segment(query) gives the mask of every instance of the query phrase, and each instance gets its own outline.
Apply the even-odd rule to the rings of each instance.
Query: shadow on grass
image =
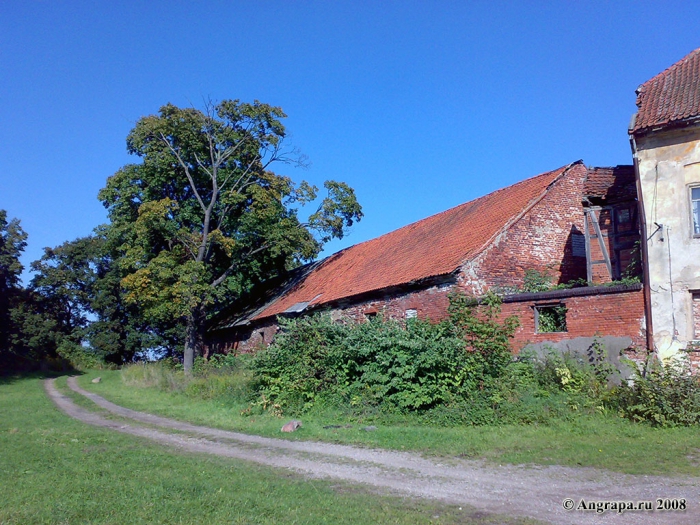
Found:
[[[4,362],[0,366],[0,386],[12,384],[18,381],[29,379],[38,379],[55,378],[67,375],[83,375],[83,372],[74,368],[68,361],[62,360],[51,360],[38,362],[25,360],[20,363],[15,362],[6,367]]]

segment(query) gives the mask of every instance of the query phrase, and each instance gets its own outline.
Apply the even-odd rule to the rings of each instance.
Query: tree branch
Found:
[[[183,160],[177,151],[170,143],[161,131],[160,136],[161,139],[175,156],[180,164],[183,168],[196,198],[203,210],[206,211],[206,207],[203,202],[196,187],[187,165]]]
[[[236,263],[232,263],[219,277],[212,282],[211,286],[214,288],[221,284],[236,267],[237,265]],[[263,244],[263,245],[247,253],[243,258],[247,258],[268,248],[269,248],[269,244]]]

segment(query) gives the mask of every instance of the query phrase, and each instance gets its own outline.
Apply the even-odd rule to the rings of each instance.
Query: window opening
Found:
[[[544,333],[567,332],[566,317],[567,307],[561,303],[554,305],[535,306],[535,329],[536,333]]]
[[[625,208],[623,209],[619,209],[617,212],[616,216],[618,224],[622,224],[629,223],[631,220],[631,215],[630,210],[629,208]]]
[[[700,340],[700,292],[696,292],[692,292],[692,306],[693,328],[693,336],[695,340]]]
[[[366,312],[364,315],[367,320],[372,320],[377,318],[378,313],[376,312]]]
[[[691,200],[693,220],[693,235],[700,238],[700,187],[691,188]]]

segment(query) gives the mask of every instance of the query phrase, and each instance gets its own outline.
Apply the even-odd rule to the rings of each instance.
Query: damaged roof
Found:
[[[637,90],[637,101],[638,111],[630,129],[630,133],[637,134],[658,127],[672,125],[683,125],[700,117],[700,48],[693,51],[681,60],[643,84]]]
[[[546,194],[550,186],[570,170],[585,170],[581,160],[561,168],[541,174],[401,228],[374,239],[352,246],[316,263],[289,287],[281,290],[277,296],[246,316],[248,321],[255,321],[287,312],[296,312],[349,297],[424,280],[453,273],[465,262],[472,259],[487,247],[497,235],[506,229]]]
[[[595,199],[610,203],[636,200],[637,196],[635,173],[634,166],[630,165],[619,165],[614,167],[592,167],[588,169],[584,185],[584,196],[590,199]]]

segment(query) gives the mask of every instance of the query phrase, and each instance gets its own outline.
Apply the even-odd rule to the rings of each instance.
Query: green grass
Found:
[[[498,516],[484,517],[474,511],[432,502],[371,494],[368,490],[347,484],[304,480],[286,472],[213,456],[175,453],[147,441],[92,427],[71,419],[57,410],[47,397],[39,378],[0,379],[0,524],[123,524],[189,524],[194,523],[221,524],[296,523],[300,524],[345,523],[362,524],[393,523],[400,524],[431,523],[484,525],[490,523],[522,524],[535,522]],[[105,381],[93,390],[120,389],[118,373],[100,371]]]
[[[209,399],[203,399],[180,392],[167,392],[155,387],[143,388],[123,384],[120,371],[99,371],[82,376],[79,381],[82,386],[124,406],[199,424],[269,436],[348,443],[398,450],[409,450],[436,455],[483,459],[497,463],[552,464],[595,467],[631,474],[682,474],[700,476],[700,434],[697,428],[656,429],[613,416],[582,416],[572,421],[554,421],[548,425],[515,425],[438,428],[412,423],[410,418],[376,419],[349,419],[341,413],[330,409],[306,414],[302,418],[304,426],[291,436],[280,435],[279,428],[293,416],[279,418],[267,413],[255,415],[240,415],[247,405],[236,395],[222,395]],[[377,431],[367,432],[360,429],[367,424],[378,425]],[[326,429],[322,426],[351,424],[352,428]],[[102,383],[93,384],[88,380],[97,375],[102,376]]]

